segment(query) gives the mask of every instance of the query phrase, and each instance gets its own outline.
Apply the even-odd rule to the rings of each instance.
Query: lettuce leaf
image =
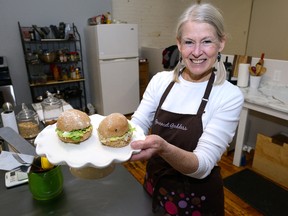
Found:
[[[55,129],[57,130],[55,130],[58,136],[60,137],[72,139],[74,141],[79,141],[84,135],[86,133],[92,130],[93,130],[93,128],[91,124],[89,127],[83,129],[75,130],[67,132],[68,131],[62,131],[57,128]]]

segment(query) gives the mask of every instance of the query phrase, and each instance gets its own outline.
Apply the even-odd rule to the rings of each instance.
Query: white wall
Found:
[[[150,77],[159,71],[163,70],[162,63],[162,53],[163,49],[176,43],[176,27],[179,17],[186,8],[197,1],[195,0],[182,0],[178,1],[172,0],[135,0],[131,1],[123,0],[112,0],[112,15],[113,19],[130,23],[136,23],[139,27],[139,39],[140,53],[143,58],[147,58],[149,62],[149,69]],[[252,4],[252,0],[204,0],[201,2],[210,2],[221,9],[226,23],[226,29],[229,38],[224,49],[223,53],[230,54],[238,54],[243,55],[246,50],[246,44],[248,33],[250,14],[250,9]],[[237,8],[237,10],[231,10],[231,8]]]
[[[125,21],[129,23],[135,23],[139,25],[140,47],[165,48],[176,43],[176,27],[178,18],[187,7],[196,2],[195,0],[144,0],[135,0],[131,1],[123,0],[112,0],[112,4],[113,18],[118,20]],[[246,48],[246,42],[247,40],[252,0],[204,0],[201,2],[210,2],[221,9],[225,20],[227,29],[226,30],[229,35],[229,39],[225,48],[224,53],[231,54],[239,54],[244,55]]]
[[[77,27],[82,39],[85,78],[89,79],[89,75],[87,69],[84,33],[84,28],[87,24],[88,18],[94,16],[105,13],[109,11],[112,11],[111,0],[87,0],[83,1],[73,0],[50,0],[46,1],[42,0],[27,0],[23,1],[15,0],[0,0],[0,56],[7,56],[8,62],[13,84],[15,89],[17,104],[21,104],[22,102],[31,103],[31,96],[29,88],[25,65],[23,52],[17,22],[20,21],[21,25],[28,26],[35,24],[38,26],[48,26],[51,24],[58,26],[61,21],[65,23],[74,23]],[[88,102],[90,98],[88,82],[86,82],[87,96]]]
[[[253,0],[253,8],[248,42],[247,47],[247,55],[256,56],[261,56],[261,52],[265,52],[265,57],[272,59],[277,59],[288,60],[288,32],[287,23],[288,15],[287,17],[288,0]]]
[[[152,78],[152,76],[156,74],[157,72],[165,70],[162,64],[162,51],[164,51],[160,48],[144,47],[142,47],[141,50],[141,56],[145,57],[148,60],[149,64],[149,77]]]

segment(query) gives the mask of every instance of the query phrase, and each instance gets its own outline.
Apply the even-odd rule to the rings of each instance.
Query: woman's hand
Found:
[[[179,148],[169,143],[159,136],[157,135],[148,135],[145,140],[141,140],[135,141],[130,144],[133,149],[142,150],[137,154],[133,154],[130,159],[131,161],[142,160],[146,160],[150,159],[153,155],[157,154],[161,157],[167,162],[175,169],[184,174],[193,173],[198,169],[199,164],[197,156],[192,152],[187,151]]]
[[[130,160],[132,161],[141,160],[146,160],[150,158],[154,155],[163,152],[168,145],[168,144],[164,139],[159,136],[155,135],[148,135],[145,140],[141,140],[135,141],[131,143],[131,147],[134,149],[141,150],[141,152],[137,154],[133,154]]]

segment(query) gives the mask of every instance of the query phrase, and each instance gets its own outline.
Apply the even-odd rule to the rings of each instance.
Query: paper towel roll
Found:
[[[14,111],[10,111],[12,112],[2,112],[1,114],[2,122],[4,127],[8,127],[12,128],[15,132],[19,133],[17,124]]]
[[[244,63],[240,63],[238,67],[238,73],[237,86],[242,87],[247,87],[249,82],[249,68],[250,64]]]

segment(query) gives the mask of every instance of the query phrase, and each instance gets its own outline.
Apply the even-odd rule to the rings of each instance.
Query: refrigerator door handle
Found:
[[[124,58],[110,59],[103,59],[98,61],[101,62],[109,62],[107,61],[112,62],[119,62],[123,61],[132,60],[136,59],[137,61],[138,57],[134,57],[132,58]]]

